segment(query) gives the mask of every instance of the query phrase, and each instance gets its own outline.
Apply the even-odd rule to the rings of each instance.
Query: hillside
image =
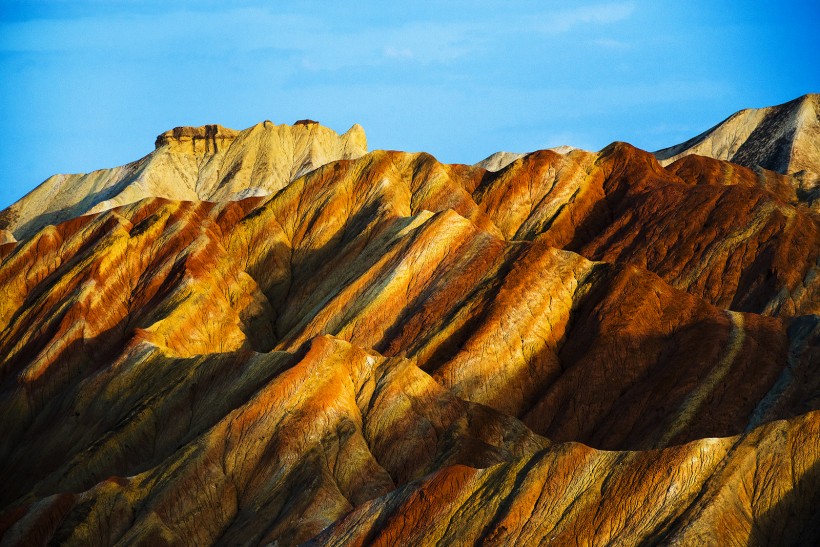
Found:
[[[30,193],[17,221],[0,247],[0,463],[6,479],[0,495],[0,536],[3,544],[177,544],[376,545],[691,544],[802,545],[820,543],[820,216],[802,200],[791,176],[691,154],[662,167],[654,155],[618,141],[596,153],[570,148],[500,156],[489,167],[442,164],[429,154],[364,149],[357,125],[321,154],[294,155],[296,135],[325,131],[315,124],[280,127],[260,124],[239,134],[215,125],[160,134],[155,152],[130,167],[170,188],[188,188],[187,198],[154,195],[74,209],[73,216],[55,224],[53,203]],[[105,174],[105,188],[136,179],[114,169]],[[186,169],[155,171],[157,162],[172,162]],[[88,179],[71,179],[79,199]]]

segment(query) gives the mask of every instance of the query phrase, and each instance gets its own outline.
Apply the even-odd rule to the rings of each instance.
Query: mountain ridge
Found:
[[[343,136],[315,122],[295,125],[275,125],[266,120],[243,131],[230,130],[219,125],[195,127],[178,127],[160,134],[155,141],[155,150],[137,161],[122,166],[74,175],[55,175],[0,213],[0,228],[13,233],[17,239],[26,238],[45,225],[127,204],[148,197],[159,197],[181,200],[219,200],[269,194],[306,172],[332,160],[358,157],[367,152],[367,142],[363,129],[356,123]],[[234,142],[238,148],[231,153]]]
[[[266,195],[238,196],[277,162],[268,155],[279,129],[263,123],[236,134],[218,126],[179,128],[159,135],[157,148],[202,164],[202,189],[220,197],[212,201],[148,197],[51,224],[0,246],[0,464],[9,478],[0,494],[0,540],[5,544],[202,544],[357,545],[574,542],[812,544],[820,539],[820,216],[800,195],[791,176],[692,154],[663,167],[653,154],[618,141],[598,152],[542,150],[519,156],[497,169],[438,162],[431,154],[378,150],[313,166],[286,155],[284,174],[302,173]],[[280,134],[321,132],[319,124],[303,119]],[[211,176],[211,156],[236,173]]]
[[[813,177],[820,173],[820,94],[807,94],[777,106],[755,109],[745,109],[735,113],[706,131],[680,144],[656,151],[655,155],[665,165],[689,154],[698,154],[735,163],[751,168],[759,167],[790,175],[804,172],[811,173]]]

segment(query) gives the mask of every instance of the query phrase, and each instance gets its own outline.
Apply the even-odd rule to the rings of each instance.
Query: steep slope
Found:
[[[14,540],[56,537],[69,543],[110,543],[118,541],[221,543],[296,542],[308,539],[361,502],[388,492],[439,467],[458,463],[481,467],[535,452],[548,444],[513,419],[453,397],[405,359],[388,359],[327,337],[319,337],[300,355],[275,353],[169,361],[146,347],[140,348],[147,365],[188,383],[191,376],[198,389],[174,388],[188,401],[184,408],[178,398],[164,396],[162,404],[152,401],[117,435],[119,443],[144,442],[143,433],[153,436],[154,453],[144,452],[143,457],[160,465],[138,467],[147,470],[135,476],[109,479],[84,494],[56,498],[29,508],[29,515],[6,533]],[[115,460],[134,459],[134,453],[112,451],[113,441],[104,446],[93,446],[67,467],[78,487],[85,471],[94,474],[125,470]],[[242,384],[245,398],[234,410],[235,401],[223,400],[217,386],[226,381]],[[129,380],[155,382],[160,375],[140,367]],[[41,525],[44,519],[61,526],[57,528]],[[169,457],[158,458],[157,448],[166,452]],[[176,425],[154,429],[169,420]]]
[[[271,157],[275,129],[262,125],[233,136],[225,129],[181,129],[159,136],[160,153],[205,158],[196,181],[205,192],[225,192],[213,201],[150,198],[81,216],[0,246],[0,462],[5,482],[0,495],[0,539],[7,544],[221,543],[424,544],[575,542],[690,543],[716,538],[725,543],[816,542],[817,533],[820,383],[820,319],[817,315],[820,218],[802,203],[786,176],[692,155],[663,168],[651,154],[617,142],[598,153],[541,151],[522,156],[495,173],[476,166],[443,165],[427,154],[378,151],[313,167]],[[233,179],[252,180],[279,164],[294,168],[268,194],[237,199]],[[216,158],[235,173],[215,176],[210,163]]]
[[[628,262],[653,271],[670,284],[726,309],[778,315],[798,315],[818,312],[820,244],[818,214],[799,203],[791,187],[769,171],[760,176],[737,166],[717,169],[708,158],[694,157],[663,169],[651,155],[624,143],[615,143],[597,154],[575,151],[562,156],[546,150],[523,157],[496,174],[484,177],[472,193],[475,200],[508,239],[541,240],[553,246],[575,251],[592,260]]]
[[[818,413],[765,425],[739,437],[703,440],[655,452],[600,452],[575,443],[553,444],[530,433],[519,422],[487,408],[457,400],[405,359],[390,360],[325,336],[313,341],[302,358],[285,354],[247,355],[244,361],[221,357],[165,363],[147,349],[147,363],[127,379],[135,382],[195,378],[197,389],[178,386],[176,398],[162,393],[167,402],[141,409],[115,437],[126,446],[134,442],[171,452],[161,463],[125,477],[107,475],[134,452],[94,446],[67,467],[75,482],[88,467],[105,479],[86,491],[47,497],[7,515],[6,541],[112,544],[116,542],[266,543],[297,544],[321,532],[317,544],[462,544],[479,538],[501,544],[527,544],[544,539],[605,541],[616,536],[625,543],[723,538],[727,541],[810,543],[817,538],[816,515],[818,488]],[[216,386],[240,380],[249,400],[232,411]],[[196,435],[216,414],[227,411],[225,418]],[[178,432],[187,443],[174,451]],[[164,375],[149,372],[160,365]]]
[[[758,109],[748,109],[739,111],[709,130],[683,143],[654,152],[664,166],[684,156],[695,154],[728,161],[751,168],[765,168],[782,174],[795,175],[795,183],[807,196],[809,202],[817,202],[816,194],[820,176],[820,94],[808,94],[781,105]]]
[[[150,197],[159,197],[177,200],[226,200],[273,193],[303,174],[323,164],[339,159],[356,158],[366,153],[367,147],[364,131],[357,124],[341,136],[315,122],[304,120],[292,126],[275,125],[268,121],[239,132],[216,125],[197,127],[179,127],[161,134],[156,141],[156,150],[138,161],[122,166],[79,175],[54,175],[23,198],[0,213],[0,228],[11,232],[19,239],[27,238],[45,225],[56,223],[88,213],[102,211]]]
[[[515,545],[559,544],[630,545],[664,544],[697,545],[811,545],[820,541],[818,503],[820,499],[820,464],[817,453],[818,417],[816,412],[794,420],[773,423],[740,437],[702,440],[657,452],[600,452],[573,443],[548,448],[531,457],[483,469],[454,465],[361,506],[320,534],[310,545],[393,545],[399,542],[417,545],[451,545],[462,544]]]

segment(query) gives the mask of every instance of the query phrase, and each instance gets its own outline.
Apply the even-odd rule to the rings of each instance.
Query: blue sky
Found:
[[[819,1],[634,1],[556,2],[549,1],[363,2],[269,2],[39,1],[0,0],[0,112],[4,137],[0,152],[0,208],[7,206],[55,172],[81,172],[128,163],[152,151],[155,135],[175,126],[217,123],[240,130],[266,118],[280,124],[310,117],[342,133],[355,122],[365,127],[371,149],[426,150],[446,162],[473,163],[498,150],[527,151],[563,144],[598,150],[613,140],[625,140],[649,151],[674,144],[705,130],[740,108],[776,105],[809,92],[820,92]]]

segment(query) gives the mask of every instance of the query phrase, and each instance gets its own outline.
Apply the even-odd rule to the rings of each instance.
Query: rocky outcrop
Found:
[[[474,165],[480,167],[489,171],[496,172],[502,169],[527,154],[501,151],[493,154]],[[547,149],[563,155],[579,149],[566,145],[564,145]]]
[[[197,127],[178,127],[157,136],[155,151],[139,160],[123,166],[77,175],[56,175],[48,179],[23,198],[0,213],[0,229],[10,230],[19,240],[27,238],[46,225],[54,224],[85,214],[103,211],[151,197],[179,200],[228,200],[270,194],[280,189],[296,178],[330,161],[356,158],[366,153],[367,143],[363,129],[356,124],[342,136],[319,124],[277,125],[267,121],[242,131],[236,131],[217,125]]]
[[[188,126],[178,127],[160,134],[155,141],[155,148],[160,148],[166,146],[171,150],[178,153],[186,153],[200,156],[217,154],[220,148],[225,148],[229,146],[240,132],[228,129],[219,125],[207,125],[199,127],[192,127]]]
[[[378,151],[313,167],[294,157],[281,162],[268,154],[296,149],[325,128],[307,120],[293,127],[261,124],[236,135],[226,149],[218,141],[219,129],[181,131],[159,144],[161,153],[203,162],[196,188],[232,196],[238,187],[208,165],[216,158],[242,181],[284,165],[279,189],[264,196],[209,201],[148,198],[45,227],[0,250],[0,464],[6,480],[0,494],[0,538],[7,544],[402,544],[669,543],[816,544],[820,488],[820,319],[817,314],[820,221],[784,175],[691,154],[663,168],[652,154],[618,142],[597,153],[540,151],[519,157],[495,172],[476,166],[442,164],[428,154]],[[359,137],[353,129],[338,150],[352,150]]]

